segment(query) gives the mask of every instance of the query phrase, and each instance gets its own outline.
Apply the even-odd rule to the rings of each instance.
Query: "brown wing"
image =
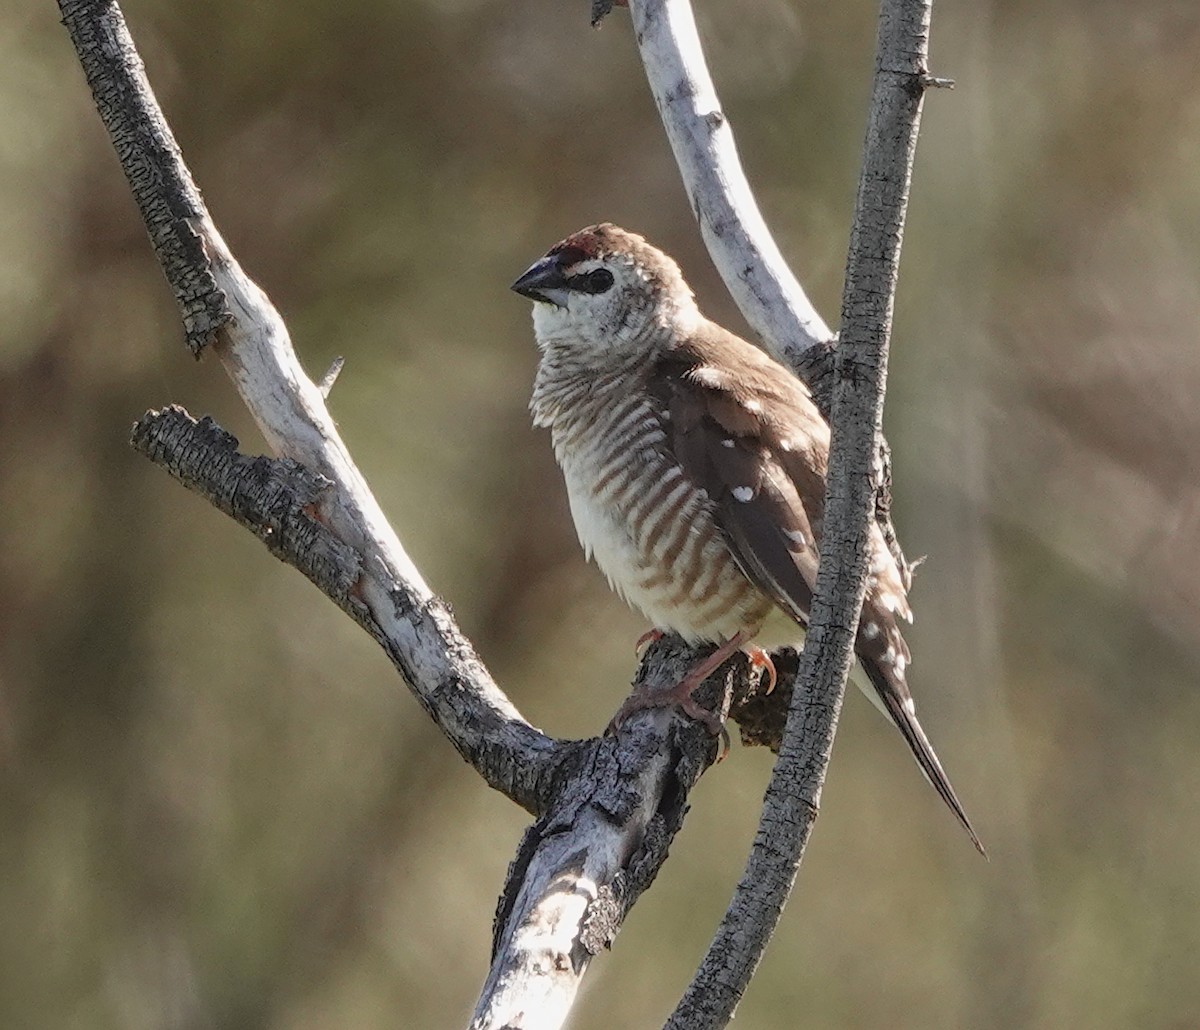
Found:
[[[799,624],[806,627],[816,578],[823,519],[829,431],[802,383],[752,345],[710,323],[690,340],[664,355],[655,380],[664,394],[659,400],[669,415],[669,443],[686,475],[703,488],[716,507],[716,520],[742,572]],[[925,775],[966,829],[979,851],[984,850],[915,714],[915,707],[904,677],[910,655],[895,616],[911,617],[900,572],[877,527],[872,525],[870,578],[855,649],[874,691],[867,694],[900,730]]]
[[[683,470],[713,500],[718,523],[743,573],[802,626],[806,625],[816,573],[821,517],[824,501],[824,464],[828,447],[828,431],[802,385],[749,344],[711,324],[702,337],[665,355],[655,380],[664,389],[663,406],[669,412],[670,444]]]

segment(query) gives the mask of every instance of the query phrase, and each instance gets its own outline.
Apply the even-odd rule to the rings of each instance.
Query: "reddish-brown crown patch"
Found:
[[[619,256],[632,261],[653,281],[668,289],[687,289],[675,262],[640,236],[611,223],[605,222],[586,227],[568,236],[549,251],[550,256],[560,256],[568,266],[585,260]]]
[[[585,228],[567,237],[550,249],[549,254],[559,256],[571,265],[589,259],[597,259],[620,250],[619,238],[631,235],[608,223],[601,223]]]

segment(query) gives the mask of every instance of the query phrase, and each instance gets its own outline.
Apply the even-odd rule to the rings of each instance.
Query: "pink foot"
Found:
[[[736,634],[693,667],[679,684],[669,690],[641,691],[627,699],[609,724],[608,732],[613,733],[630,714],[645,709],[675,706],[692,718],[704,724],[713,735],[721,738],[722,746],[717,761],[723,760],[729,749],[729,738],[720,717],[697,704],[691,697],[693,691],[735,652],[741,649],[749,634],[743,631]],[[775,686],[775,669],[769,657],[761,648],[753,648],[749,653],[753,667],[768,674],[768,692]],[[652,629],[639,639],[638,648],[665,635],[660,630]]]
[[[656,628],[652,628],[640,636],[635,644],[635,654],[639,659],[644,652],[645,648],[661,639],[665,635],[664,631]]]
[[[681,690],[682,684],[668,690],[641,690],[627,698],[608,725],[606,733],[614,735],[626,719],[637,712],[652,709],[676,707],[689,717],[705,725],[712,735],[722,739],[722,749],[717,761],[724,758],[729,748],[729,739],[721,718],[716,714],[702,707],[690,697],[691,690]]]
[[[765,674],[766,680],[765,694],[770,695],[777,685],[777,673],[773,662],[769,654],[761,648],[754,647],[744,649],[748,658],[753,671],[761,677]]]

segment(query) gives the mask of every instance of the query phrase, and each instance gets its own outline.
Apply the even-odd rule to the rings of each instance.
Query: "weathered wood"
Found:
[[[712,759],[717,745],[705,727],[670,708],[635,712],[623,722],[617,735],[580,748],[562,770],[561,788],[552,806],[526,834],[509,874],[497,913],[492,964],[471,1024],[471,1030],[554,1030],[564,1024],[591,958],[611,944],[629,909],[655,877],[686,814],[688,793]],[[677,637],[667,637],[651,646],[634,690],[670,689],[691,669],[696,657]],[[729,664],[697,694],[702,701],[719,692],[726,707],[735,690],[746,689],[747,663]]]
[[[709,254],[728,290],[767,351],[792,368],[803,351],[832,339],[834,334],[820,317],[782,255],[763,218],[740,162],[730,123],[722,109],[704,55],[689,0],[630,0],[631,19],[648,81]]]
[[[133,447],[258,536],[276,557],[301,571],[380,642],[410,682],[436,681],[436,691],[457,714],[446,735],[489,783],[538,816],[512,863],[497,911],[492,966],[473,1025],[480,1027],[549,1027],[562,1025],[591,957],[610,946],[632,905],[657,875],[686,813],[688,792],[714,758],[717,746],[706,727],[669,708],[633,712],[614,735],[583,741],[553,741],[517,720],[496,725],[478,717],[488,709],[469,696],[480,674],[468,642],[460,638],[446,651],[444,671],[416,674],[409,667],[415,648],[403,646],[362,601],[363,555],[345,543],[318,517],[318,501],[334,485],[293,460],[241,455],[237,441],[207,417],[197,422],[180,407],[147,413],[132,427]],[[648,648],[633,691],[670,689],[695,661],[695,650],[670,636]],[[748,662],[730,663],[696,694],[699,702],[724,710],[753,690]],[[420,633],[430,619],[437,641],[458,633],[446,607],[435,599],[417,609],[400,595],[396,606]],[[436,716],[446,729],[444,710]]]
[[[534,814],[542,812],[554,792],[553,781],[564,748],[494,702],[496,689],[469,642],[458,629],[446,605],[435,597],[422,597],[392,582],[390,603],[370,606],[364,599],[363,585],[373,579],[380,590],[379,570],[370,570],[368,556],[338,535],[318,514],[324,497],[335,484],[293,460],[246,456],[237,451],[238,441],[208,418],[196,422],[181,408],[174,406],[147,414],[133,426],[132,446],[256,535],[281,560],[298,569],[377,640],[456,749],[488,783]]]
[[[874,470],[879,452],[887,359],[902,236],[922,99],[927,80],[928,32],[931,0],[882,0],[872,98],[847,262],[840,339],[834,351],[834,379],[831,403],[832,436],[822,552],[805,646],[778,758],[767,790],[760,825],[739,885],[706,955],[666,1028],[670,1030],[713,1030],[726,1026],[752,977],[790,893],[816,817],[849,669],[867,575],[867,527],[875,506]]]
[[[204,206],[156,102],[115,0],[59,0],[59,5],[158,257],[179,302],[188,346],[217,353],[278,458],[248,457],[210,419],[197,423],[179,408],[149,414],[134,427],[134,445],[260,537],[276,555],[302,571],[377,640],[451,743],[492,785],[539,817],[515,859],[497,912],[495,960],[476,1015],[479,1027],[559,1026],[592,955],[609,945],[630,906],[653,879],[686,812],[686,793],[711,760],[712,742],[704,727],[667,710],[636,711],[613,739],[561,743],[523,721],[404,551],[337,432],[321,392],[300,367],[280,315],[231,255]],[[888,222],[889,203],[864,203],[862,195],[851,271],[877,236],[884,241],[866,260],[893,263],[890,277],[848,276],[845,324],[873,327],[833,350],[834,471],[826,522],[844,518],[825,555],[801,681],[760,706],[750,737],[774,745],[781,707],[791,696],[790,712],[760,829],[745,877],[706,961],[671,1026],[722,1026],[742,992],[786,895],[819,798],[862,586],[861,560],[854,558],[870,496],[890,304],[882,312],[857,299],[860,289],[894,290],[894,261],[902,219]],[[769,347],[803,367],[806,353],[829,358],[831,335],[783,262],[754,205],[707,71],[686,0],[633,0],[635,25],[648,73],[708,246],[734,297]],[[674,684],[696,652],[669,638],[649,649],[638,682]],[[726,671],[721,690],[744,694],[748,688],[745,664]],[[902,61],[891,73],[918,101],[923,85]],[[887,119],[872,127],[869,149],[886,136]]]
[[[206,259],[202,237],[193,222],[205,214],[203,202],[150,86],[118,4],[101,0],[58,0],[63,23],[70,34],[101,117],[113,143],[156,254],[178,302],[188,347],[197,357],[229,320],[229,311]]]

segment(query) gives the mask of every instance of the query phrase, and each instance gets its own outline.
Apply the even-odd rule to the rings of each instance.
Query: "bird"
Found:
[[[511,289],[533,302],[533,325],[539,356],[530,405],[534,426],[546,428],[564,478],[571,515],[585,554],[598,565],[617,594],[647,617],[656,630],[672,631],[690,642],[720,645],[669,693],[684,706],[703,679],[739,649],[753,650],[761,663],[767,651],[802,642],[815,586],[822,533],[831,430],[802,381],[758,347],[704,317],[676,262],[641,236],[605,221],[579,230],[556,244],[513,283]],[[873,519],[868,532],[868,579],[854,650],[866,681],[858,685],[901,733],[922,771],[982,854],[987,854],[919,721],[906,676],[911,656],[898,622],[912,620],[906,578]]]

